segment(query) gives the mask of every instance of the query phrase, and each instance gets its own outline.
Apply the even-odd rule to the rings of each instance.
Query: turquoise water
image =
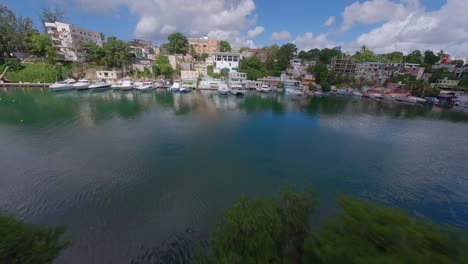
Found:
[[[220,96],[212,92],[196,92],[189,94],[173,94],[160,91],[140,94],[135,92],[69,92],[52,94],[48,91],[18,91],[0,91],[0,210],[11,212],[28,222],[50,225],[65,224],[75,243],[58,258],[59,263],[186,263],[193,253],[193,249],[204,246],[211,227],[220,218],[220,213],[242,194],[250,196],[272,195],[288,183],[315,187],[320,203],[315,220],[331,217],[336,209],[334,199],[337,194],[346,194],[400,207],[415,215],[428,218],[440,223],[468,229],[468,114],[444,109],[335,96],[324,98],[292,98],[281,95],[259,95],[254,93],[243,98]]]

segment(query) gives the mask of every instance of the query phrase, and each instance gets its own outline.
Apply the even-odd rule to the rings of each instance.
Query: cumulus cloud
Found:
[[[334,23],[336,19],[335,16],[330,16],[326,21],[324,24],[326,26],[330,26]]]
[[[466,56],[468,49],[467,45],[468,41],[468,27],[465,16],[468,12],[468,6],[466,0],[447,0],[447,3],[438,10],[432,11],[426,11],[415,5],[415,1],[406,1],[406,3],[410,3],[414,6],[409,5],[399,12],[407,15],[389,19],[380,26],[368,32],[361,35],[352,43],[348,46],[355,48],[365,45],[379,53],[401,50],[407,52],[417,49],[445,50],[459,56]],[[367,2],[362,3],[364,6]]]
[[[286,41],[291,39],[292,37],[290,32],[284,31],[280,31],[282,32],[276,32],[272,33],[271,37],[269,38],[272,40],[281,40]]]
[[[264,32],[264,27],[260,26],[258,26],[253,29],[248,31],[247,33],[247,37],[252,39],[255,38]]]
[[[321,34],[315,37],[313,33],[311,32],[307,32],[303,34],[305,35],[300,35],[295,38],[294,43],[295,43],[299,50],[308,50],[316,48],[322,49],[325,48],[331,48],[337,46],[339,46],[335,42],[328,40],[326,34]]]
[[[73,0],[80,4],[83,9],[96,13],[117,10],[121,7],[127,7],[130,13],[137,16],[139,20],[134,31],[135,37],[156,40],[164,40],[170,32],[179,31],[189,36],[199,36],[212,35],[222,36],[234,45],[241,45],[247,40],[239,33],[255,23],[255,4],[253,0],[146,0]]]

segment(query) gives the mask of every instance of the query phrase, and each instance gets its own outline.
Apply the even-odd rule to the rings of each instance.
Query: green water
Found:
[[[69,92],[52,94],[48,91],[11,91],[0,91],[0,210],[11,212],[28,222],[53,225],[64,224],[74,239],[73,246],[60,256],[57,263],[186,263],[193,253],[193,249],[204,246],[211,227],[220,218],[220,212],[242,194],[250,196],[272,195],[288,183],[315,187],[320,202],[316,219],[331,217],[336,209],[333,199],[340,193],[373,200],[403,208],[413,214],[468,230],[468,113],[443,109],[336,96],[325,98],[293,98],[278,94],[265,95],[251,94],[242,98],[221,96],[214,92],[196,92],[189,94],[173,94],[161,91],[140,94],[136,92]]]

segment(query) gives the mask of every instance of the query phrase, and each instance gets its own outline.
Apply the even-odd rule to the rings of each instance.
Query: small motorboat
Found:
[[[90,85],[89,88],[90,89],[96,90],[107,89],[111,88],[111,84],[108,83],[103,81],[97,81],[99,82],[95,82]]]
[[[179,92],[180,90],[180,83],[178,82],[174,82],[170,88],[169,89],[168,87],[169,91],[174,92]]]
[[[139,90],[140,91],[148,91],[154,89],[155,87],[153,83],[154,82],[146,81],[144,82],[142,82],[135,85],[135,89]]]
[[[85,79],[81,79],[73,85],[76,90],[82,90],[89,89],[89,87],[91,84],[91,82],[89,80]]]
[[[352,94],[354,96],[361,97],[364,95],[362,93],[357,91],[353,91]]]
[[[192,89],[187,87],[180,87],[179,91],[182,93],[188,93],[192,91]]]
[[[271,92],[271,88],[268,86],[270,85],[264,84],[258,89],[260,92],[267,93]]]
[[[49,86],[49,90],[50,89],[53,91],[60,91],[71,90],[75,88],[74,85],[76,82],[75,80],[70,78],[63,81],[59,81]]]
[[[122,86],[123,81],[122,83],[122,81],[118,81],[112,85],[111,86],[112,89],[116,90],[120,90]]]
[[[233,84],[229,90],[230,93],[237,96],[243,96],[245,94],[245,90],[241,85],[235,84],[234,85]]]
[[[121,90],[126,91],[134,89],[134,85],[132,81],[128,80],[124,80],[126,81],[123,81],[121,86],[120,89]]]
[[[229,91],[227,84],[221,83],[220,85],[219,83],[218,92],[218,93],[222,95],[226,95],[230,92]]]

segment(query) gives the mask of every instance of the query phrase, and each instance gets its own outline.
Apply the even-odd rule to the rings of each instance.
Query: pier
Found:
[[[0,83],[0,88],[8,89],[27,88],[47,88],[52,84],[48,83]]]

